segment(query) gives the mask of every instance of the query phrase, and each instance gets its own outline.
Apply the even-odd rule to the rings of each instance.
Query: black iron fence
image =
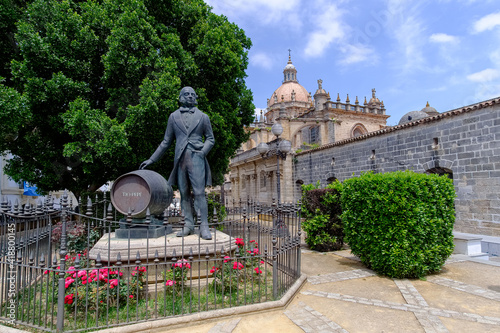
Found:
[[[213,239],[205,241],[196,235],[176,238],[176,229],[183,227],[183,218],[175,208],[166,210],[163,216],[148,216],[140,224],[129,216],[121,216],[115,212],[107,199],[88,201],[85,206],[80,202],[76,210],[64,195],[57,210],[50,199],[35,206],[12,206],[4,200],[1,204],[0,238],[0,320],[6,325],[34,328],[43,331],[88,331],[171,317],[280,299],[300,276],[300,236],[301,232],[299,206],[290,204],[276,205],[265,207],[247,200],[227,209],[224,221],[217,221],[219,215],[215,210],[210,225]]]

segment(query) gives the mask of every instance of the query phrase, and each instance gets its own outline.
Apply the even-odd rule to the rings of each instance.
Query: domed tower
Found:
[[[407,113],[400,119],[398,125],[402,125],[422,119],[429,117],[430,116],[426,113],[422,111],[411,111]]]
[[[438,115],[439,113],[435,108],[430,106],[429,103],[430,102],[427,102],[426,107],[421,110],[423,112],[424,112],[430,116]]]
[[[311,103],[311,99],[310,95],[304,87],[298,83],[297,74],[297,70],[291,60],[290,54],[288,61],[283,71],[284,79],[280,87],[275,90],[267,102],[267,107],[266,118],[271,124],[277,118],[283,116],[285,111],[287,117],[294,117],[299,113],[299,109],[309,108]]]

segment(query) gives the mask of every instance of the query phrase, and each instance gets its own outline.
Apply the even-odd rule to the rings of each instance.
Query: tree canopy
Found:
[[[244,127],[253,120],[252,94],[244,82],[248,63],[247,52],[251,45],[243,30],[222,16],[215,15],[202,0],[37,0],[25,5],[22,1],[1,0],[0,15],[10,18],[9,30],[2,34],[2,47],[8,47],[1,54],[3,81],[0,86],[0,152],[13,154],[13,158],[8,160],[5,171],[15,181],[24,180],[37,185],[42,192],[66,188],[76,193],[95,190],[106,182],[134,169],[154,152],[163,137],[169,114],[178,108],[178,93],[186,84],[196,89],[200,109],[210,116],[216,143],[208,157],[215,183],[221,182],[231,156],[246,138]],[[153,168],[167,177],[172,167],[173,149]],[[15,2],[14,10],[6,9]]]

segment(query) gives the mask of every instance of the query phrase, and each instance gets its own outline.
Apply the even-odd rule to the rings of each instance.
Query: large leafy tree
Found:
[[[16,23],[22,16],[23,10],[26,5],[24,0],[0,0],[0,77],[4,77],[4,84],[10,84],[11,73],[10,68],[10,63],[13,58],[15,58],[18,53],[18,49],[15,40]]]
[[[123,173],[136,169],[141,162],[150,156],[162,139],[169,114],[178,107],[178,94],[182,86],[191,85],[199,94],[199,108],[208,114],[211,120],[216,143],[208,157],[216,183],[221,181],[231,155],[247,137],[242,127],[252,121],[253,111],[252,96],[244,81],[246,68],[248,64],[247,53],[251,43],[242,30],[222,16],[215,15],[202,0],[125,0],[81,1],[37,0],[28,5],[24,14],[15,13],[19,16],[10,65],[11,82],[0,85],[0,150],[13,156],[6,165],[5,172],[16,181],[22,179],[35,184],[43,191],[67,188],[77,194],[83,191],[92,191]],[[154,168],[165,176],[169,175],[174,154],[172,149]]]

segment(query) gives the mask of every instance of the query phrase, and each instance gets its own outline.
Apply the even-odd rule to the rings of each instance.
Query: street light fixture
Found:
[[[283,131],[283,128],[281,124],[280,123],[276,123],[272,126],[271,130],[274,135],[278,138],[280,137]]]
[[[258,143],[257,150],[261,156],[265,159],[273,156],[277,156],[277,169],[276,173],[277,177],[277,198],[278,206],[281,202],[280,175],[279,161],[281,157],[284,161],[286,159],[286,155],[290,152],[291,148],[291,142],[287,140],[281,139],[280,136],[283,132],[283,126],[279,123],[275,123],[271,129],[272,133],[276,136],[276,147],[271,149],[270,149],[268,144],[264,142]]]

